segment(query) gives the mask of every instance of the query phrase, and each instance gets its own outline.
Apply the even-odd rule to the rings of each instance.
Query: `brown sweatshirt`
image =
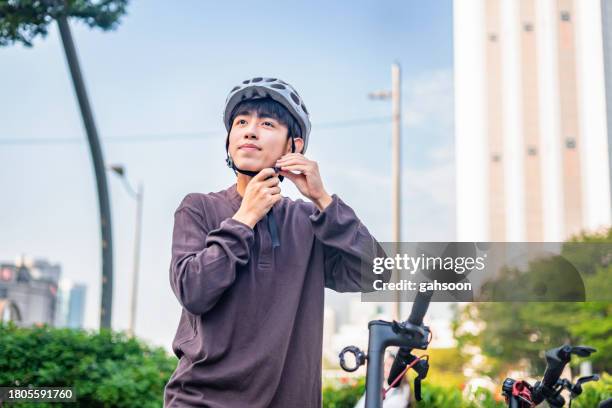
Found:
[[[350,208],[334,193],[332,202],[322,212],[312,203],[285,197],[273,207],[272,212],[276,222],[280,246],[273,247],[265,216],[253,229],[231,218],[240,207],[242,198],[234,185],[225,190],[209,194],[191,193],[184,198],[175,213],[170,271],[170,284],[182,307],[180,322],[172,346],[180,362],[165,388],[164,407],[224,407],[237,408],[292,407],[321,408],[321,377],[324,287],[340,292],[360,292],[362,288],[372,287],[368,280],[373,274],[361,276],[362,261],[371,272],[372,258],[386,254]]]

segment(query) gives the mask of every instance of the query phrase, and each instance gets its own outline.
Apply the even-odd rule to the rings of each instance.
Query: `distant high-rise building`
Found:
[[[459,241],[561,241],[583,230],[591,230],[611,225],[611,196],[612,94],[612,0],[454,0],[454,46],[457,202],[457,232]]]
[[[55,324],[59,327],[82,328],[83,326],[86,292],[86,286],[81,284],[76,284],[68,280],[61,280],[59,284],[58,297],[58,302],[56,310],[56,315]]]

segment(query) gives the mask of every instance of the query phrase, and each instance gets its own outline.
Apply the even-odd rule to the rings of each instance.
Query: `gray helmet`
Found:
[[[256,77],[245,81],[232,89],[226,99],[224,115],[224,124],[229,134],[231,127],[230,116],[234,108],[241,102],[245,100],[269,97],[283,105],[297,121],[300,127],[304,144],[302,153],[305,153],[308,143],[311,124],[308,112],[304,103],[295,89],[287,83],[277,78],[273,78]]]

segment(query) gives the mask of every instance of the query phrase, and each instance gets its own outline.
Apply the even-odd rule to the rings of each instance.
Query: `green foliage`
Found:
[[[322,389],[323,399],[323,408],[353,408],[365,391],[365,378],[362,377],[358,379],[351,379],[345,382],[341,382],[331,381],[324,384]]]
[[[534,376],[541,376],[545,367],[543,351],[565,343],[590,345],[599,350],[589,358],[596,372],[605,370],[612,366],[612,302],[520,302],[488,303],[484,302],[468,304],[457,312],[453,326],[460,350],[467,346],[477,346],[490,364],[481,371],[487,375],[500,376],[509,368],[527,368]],[[563,245],[561,257],[554,257],[549,260],[530,263],[530,270],[535,267],[545,277],[547,286],[561,292],[564,284],[570,291],[573,285],[559,275],[559,268],[573,265],[580,271],[588,299],[607,299],[612,291],[612,261],[609,249],[612,242],[612,229],[601,232],[577,236]],[[472,321],[484,325],[478,334],[460,331],[463,321]],[[581,360],[574,358],[571,362],[575,368]],[[518,366],[523,361],[527,363],[525,367]]]
[[[588,383],[584,385],[582,394],[575,399],[572,404],[572,408],[590,408],[597,407],[601,401],[612,397],[612,376],[608,374],[603,374],[602,378],[597,382]]]
[[[466,407],[461,392],[458,388],[452,388],[435,385],[428,382],[422,384],[422,401],[418,403],[418,408],[462,408]]]
[[[466,381],[465,377],[462,370],[465,363],[465,358],[458,349],[454,348],[449,348],[431,349],[418,353],[422,355],[429,355],[429,364],[430,368],[427,377],[427,381],[433,384],[443,384],[449,387],[461,388]]]
[[[422,401],[416,403],[416,408],[506,408],[503,400],[496,399],[494,394],[480,387],[471,398],[466,398],[458,387],[441,386],[427,379],[422,385]],[[357,380],[351,380],[345,383],[331,382],[323,386],[323,408],[352,408],[364,393],[365,389],[365,377]],[[612,376],[605,373],[600,381],[588,383],[584,386],[583,393],[572,403],[572,407],[579,408],[596,408],[600,402],[612,396]]]
[[[477,391],[472,399],[466,399],[458,388],[441,386],[426,382],[423,384],[422,395],[423,400],[416,405],[417,408],[504,408],[504,404],[499,401],[495,401],[493,394],[489,391],[481,388]]]
[[[120,17],[125,14],[128,0],[0,0],[0,46],[8,46],[16,43],[20,43],[28,47],[32,47],[32,41],[38,36],[45,37],[48,32],[48,26],[60,16],[64,15],[81,21],[90,27],[105,30],[111,30],[117,27]]]
[[[453,387],[436,385],[430,381],[426,380],[422,385],[422,401],[416,403],[416,408],[504,408],[503,402],[495,401],[493,394],[489,391],[484,389],[479,389],[471,400],[464,397],[458,387]],[[323,408],[352,408],[361,397],[365,391],[365,377],[357,380],[351,380],[345,383],[331,382],[323,386]]]
[[[26,328],[20,328],[11,323],[7,325],[0,324],[0,385],[25,387],[29,386],[42,387],[46,386],[73,387],[78,402],[65,404],[71,407],[158,407],[163,405],[163,390],[176,365],[176,358],[168,356],[162,348],[151,348],[135,338],[128,338],[124,334],[105,330],[100,332],[89,332],[82,330],[50,328],[46,326]],[[37,404],[27,403],[22,406],[53,407],[59,404]]]

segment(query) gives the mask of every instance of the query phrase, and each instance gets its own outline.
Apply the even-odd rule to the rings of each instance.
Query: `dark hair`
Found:
[[[294,137],[301,138],[301,129],[297,121],[283,105],[269,97],[264,97],[266,98],[251,99],[241,102],[232,110],[230,117],[230,123],[232,126],[236,116],[243,114],[252,114],[256,113],[258,117],[269,117],[276,120],[288,128],[288,138],[293,136]]]

